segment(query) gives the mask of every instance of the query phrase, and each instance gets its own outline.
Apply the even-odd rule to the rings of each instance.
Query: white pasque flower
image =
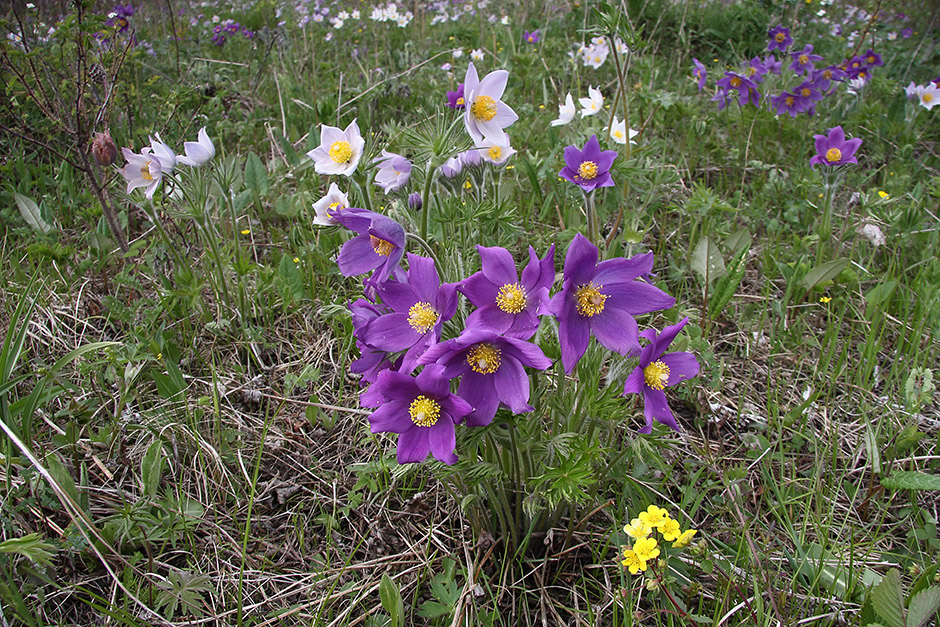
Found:
[[[378,171],[374,180],[375,184],[381,187],[386,194],[396,191],[403,187],[409,180],[412,168],[411,162],[406,158],[399,154],[389,152],[383,149],[380,156],[373,159],[373,163],[378,164]]]
[[[470,56],[474,61],[482,61],[485,55],[482,49],[475,49],[471,51]]]
[[[931,81],[924,86],[918,86],[917,91],[917,96],[921,105],[930,111],[935,106],[940,103],[940,88]]]
[[[477,146],[479,156],[486,161],[495,165],[501,165],[507,161],[517,151],[510,147],[510,142],[508,134],[503,133],[503,137],[498,141],[491,141],[486,139]]]
[[[919,86],[913,81],[911,81],[908,86],[904,89],[906,97],[909,99],[913,99],[918,98],[918,92]]]
[[[329,226],[336,224],[333,216],[339,211],[348,208],[348,199],[346,194],[340,191],[335,183],[330,183],[327,194],[322,198],[313,204],[316,214],[313,220],[314,225]]]
[[[205,164],[215,156],[215,148],[204,127],[198,132],[197,138],[197,142],[184,142],[184,156],[180,156],[176,159],[180,164],[196,167]]]
[[[147,198],[151,198],[162,180],[163,174],[160,163],[156,156],[151,153],[151,147],[144,147],[139,155],[126,148],[122,148],[122,152],[128,163],[119,172],[127,182],[127,192],[130,193],[134,189],[140,187],[146,187],[145,194]]]
[[[564,104],[559,105],[559,117],[551,122],[551,126],[556,126],[565,125],[571,122],[574,118],[576,110],[572,96],[570,92],[566,95],[566,99]]]
[[[306,153],[315,163],[315,172],[322,174],[351,176],[355,170],[362,155],[364,144],[357,122],[353,120],[344,130],[327,125],[322,125],[320,146]]]
[[[501,101],[508,79],[508,70],[499,70],[491,72],[480,80],[474,65],[471,61],[465,75],[464,88],[466,106],[464,114],[465,128],[476,145],[481,145],[484,139],[497,144],[504,135],[503,129],[511,125],[518,119],[518,115],[507,105]]]
[[[584,98],[579,98],[579,103],[582,108],[580,112],[582,118],[593,115],[595,115],[602,110],[604,98],[599,90],[593,87],[589,87],[588,93],[590,97]]]
[[[172,172],[177,162],[176,154],[167,144],[163,142],[158,133],[155,133],[156,140],[151,136],[151,151],[153,155],[159,162],[162,174],[168,174]]]
[[[611,140],[619,144],[626,144],[627,138],[626,120],[618,120],[617,116],[614,114],[610,134]],[[631,144],[635,145],[637,143],[633,139],[640,132],[633,129],[629,129],[629,139]]]

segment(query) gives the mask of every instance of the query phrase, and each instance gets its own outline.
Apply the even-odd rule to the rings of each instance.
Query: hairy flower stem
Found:
[[[587,236],[590,241],[597,246],[601,245],[600,239],[598,218],[596,212],[593,190],[589,192],[583,192],[585,203],[585,208],[587,220]]]
[[[429,222],[429,215],[432,205],[432,199],[430,193],[431,187],[434,177],[434,171],[431,160],[429,160],[425,174],[424,189],[422,194],[423,206],[421,220],[420,232],[421,240],[426,242]]]
[[[817,264],[822,262],[824,254],[827,248],[831,237],[832,227],[832,202],[836,183],[835,178],[832,172],[827,171],[823,173],[824,181],[824,196],[822,217],[818,234],[819,240],[817,244],[817,253],[816,258]]]

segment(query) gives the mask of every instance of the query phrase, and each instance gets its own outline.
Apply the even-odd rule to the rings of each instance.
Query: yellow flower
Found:
[[[249,235],[251,231],[249,230],[251,229],[245,229],[241,231],[242,236],[243,235]]]
[[[694,529],[690,529],[683,532],[676,541],[672,543],[673,548],[684,548],[690,544],[692,538],[698,531]]]
[[[633,551],[641,561],[646,562],[654,559],[660,555],[660,550],[657,541],[653,538],[643,538],[638,540],[637,540],[633,547]]]
[[[669,517],[660,529],[661,532],[665,541],[672,541],[677,539],[681,535],[680,524],[675,520]]]
[[[632,519],[630,524],[624,527],[624,532],[631,537],[635,539],[640,539],[649,536],[652,531],[651,527],[639,518]]]
[[[821,298],[820,296],[819,302],[825,304],[829,303],[831,301],[831,297],[826,296],[822,296]]]
[[[468,179],[466,182],[465,180],[464,187],[466,189],[470,189],[472,186],[471,182]]]
[[[639,513],[639,518],[645,523],[652,528],[661,529],[666,520],[670,517],[667,511],[655,505],[650,505],[645,512]]]
[[[881,190],[877,192],[881,199],[887,199],[890,197],[889,194],[882,190]]]
[[[624,549],[624,559],[620,562],[623,566],[628,567],[630,573],[635,574],[640,571],[645,571],[647,567],[646,561],[640,559],[636,552],[629,548]]]
[[[293,261],[296,265],[297,264],[300,262],[300,259],[297,257],[293,257]]]

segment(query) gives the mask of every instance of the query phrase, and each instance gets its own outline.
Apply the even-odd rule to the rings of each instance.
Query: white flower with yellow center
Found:
[[[614,114],[610,134],[611,140],[619,144],[626,144],[627,138],[628,140],[627,133],[626,124],[624,120],[618,120],[617,116]],[[633,139],[639,132],[629,128],[629,138],[631,146],[637,144]]]
[[[313,220],[313,224],[323,226],[329,226],[337,224],[334,217],[337,212],[349,206],[347,195],[339,190],[335,183],[331,183],[325,196],[313,204],[316,214]]]
[[[575,118],[576,108],[571,94],[568,93],[564,104],[559,105],[559,117],[551,122],[551,126],[556,126],[565,125],[569,123]]]
[[[479,156],[484,160],[495,165],[502,165],[516,152],[510,145],[508,134],[503,133],[503,137],[498,141],[494,142],[486,139],[477,146]]]
[[[464,88],[466,107],[464,111],[465,128],[476,145],[481,145],[485,139],[495,144],[500,142],[505,134],[503,130],[518,119],[517,114],[501,100],[508,81],[508,71],[498,70],[490,73],[480,80],[475,67],[471,61],[465,76]]]
[[[582,118],[589,116],[595,115],[601,111],[603,107],[604,98],[600,91],[593,87],[589,87],[588,94],[590,95],[586,98],[579,98],[579,103],[582,107],[580,113]]]
[[[351,176],[356,169],[363,152],[364,142],[355,119],[343,130],[327,125],[322,125],[320,146],[306,154],[315,162],[315,172],[322,174]]]

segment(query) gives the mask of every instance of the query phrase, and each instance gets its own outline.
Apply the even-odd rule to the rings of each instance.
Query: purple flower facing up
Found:
[[[455,428],[472,409],[467,401],[451,393],[449,381],[443,374],[443,367],[437,364],[427,365],[417,377],[388,370],[380,373],[375,384],[376,390],[368,393],[367,402],[378,407],[369,417],[371,433],[391,432],[399,434],[397,450],[397,460],[399,464],[422,462],[429,454],[443,463],[450,465],[457,462]]]
[[[707,83],[707,69],[697,58],[693,58],[693,77],[697,79],[698,92],[701,92]]]
[[[599,187],[606,187],[614,185],[609,171],[614,160],[619,154],[615,151],[601,151],[596,135],[592,135],[581,151],[574,145],[566,147],[564,153],[565,167],[559,172],[559,176],[581,187],[584,192],[590,192]]]
[[[802,101],[804,110],[809,110],[814,108],[814,103],[821,101],[824,96],[813,80],[806,80],[794,89],[794,93],[796,93]]]
[[[118,33],[123,33],[129,30],[130,26],[129,19],[134,15],[135,11],[132,3],[125,4],[118,4],[113,7],[112,14],[106,22],[104,26],[111,27],[116,27]]]
[[[836,65],[831,65],[815,71],[812,76],[812,80],[815,86],[820,90],[824,92],[828,91],[832,85],[832,81],[837,81],[842,82],[846,80],[848,75],[843,69]]]
[[[790,92],[784,92],[771,98],[770,103],[777,115],[781,115],[785,113],[789,114],[792,118],[796,118],[798,114],[804,111],[803,101],[795,94]]]
[[[828,135],[814,135],[816,154],[810,160],[810,165],[826,165],[832,167],[850,163],[858,164],[855,154],[862,142],[860,138],[846,140],[844,132],[841,126],[836,126],[829,131]]]
[[[788,47],[794,42],[790,34],[790,30],[782,25],[771,28],[768,32],[769,42],[767,48],[768,51],[778,50],[785,53]]]
[[[354,208],[347,208],[331,214],[333,221],[359,234],[343,244],[338,259],[338,266],[343,276],[354,276],[373,270],[375,271],[370,282],[375,285],[381,284],[390,276],[397,267],[404,253],[405,239],[404,229],[394,220],[364,209]]]
[[[455,283],[442,285],[432,259],[408,254],[409,267],[404,281],[388,281],[377,286],[377,295],[391,312],[377,317],[366,324],[359,335],[360,339],[369,346],[392,353],[405,351],[401,369],[404,373],[411,373],[417,365],[418,359],[428,347],[439,340],[443,323],[455,314],[457,302]]]
[[[823,57],[812,52],[814,48],[812,44],[807,44],[803,50],[790,52],[793,60],[788,67],[799,75],[810,73],[814,70],[814,63],[823,59]]]
[[[907,39],[911,37],[913,33],[912,29],[908,27],[901,30],[901,34],[900,32],[902,38]]]
[[[744,68],[744,72],[743,73],[755,83],[759,83],[763,81],[763,77],[767,74],[768,70],[763,61],[758,57],[753,57]]]
[[[395,153],[391,153],[383,149],[380,156],[374,159],[373,162],[378,164],[378,171],[375,177],[375,184],[381,187],[386,194],[396,191],[402,188],[409,180],[412,168],[411,162],[401,155]]]
[[[883,66],[884,64],[881,55],[875,53],[872,49],[868,49],[862,57],[865,63],[868,67]]]
[[[569,375],[586,350],[592,332],[602,345],[622,355],[639,354],[638,326],[633,316],[674,307],[675,299],[656,287],[636,279],[650,272],[653,265],[653,253],[642,254],[629,259],[617,258],[598,263],[598,249],[584,236],[577,234],[567,250],[565,263],[563,289],[551,299],[548,309],[558,320],[562,364]]]
[[[651,342],[641,350],[639,366],[627,377],[624,388],[624,394],[642,394],[644,398],[644,414],[647,422],[640,432],[651,433],[653,419],[678,431],[678,425],[669,407],[664,391],[665,387],[674,385],[683,380],[695,377],[699,372],[700,367],[695,356],[687,352],[665,352],[678,333],[690,321],[687,317],[678,323],[667,327],[658,336],[654,329],[647,329],[640,335]]]
[[[447,101],[448,99],[447,106],[456,110],[461,110],[465,108],[464,89],[464,83],[460,83],[455,91],[446,91]]]
[[[444,367],[443,374],[449,380],[461,376],[457,394],[473,407],[473,412],[467,416],[467,426],[485,426],[491,423],[500,403],[504,404],[514,413],[524,413],[534,410],[528,403],[530,391],[528,377],[524,369],[526,366],[540,370],[550,367],[552,363],[535,344],[516,338],[502,336],[487,328],[468,328],[459,337],[432,346],[420,359],[420,363],[438,363]]]
[[[539,260],[533,247],[529,247],[529,262],[523,270],[520,281],[512,255],[505,249],[498,247],[484,247],[478,245],[477,249],[481,257],[482,269],[458,284],[457,289],[466,296],[476,308],[468,317],[466,323],[467,327],[481,326],[497,333],[523,339],[531,339],[539,325],[538,311],[549,299],[549,290],[555,278],[554,263],[554,244],[549,250],[545,257]]]
[[[533,31],[524,30],[523,37],[526,42],[530,44],[536,44],[541,40],[541,36],[540,31],[537,29]]]
[[[761,96],[759,91],[755,82],[749,78],[733,72],[726,71],[725,77],[717,81],[716,85],[727,93],[735,89],[738,93],[738,99],[739,105],[743,107],[750,102],[755,106],[759,106]],[[724,108],[719,105],[719,109]]]

